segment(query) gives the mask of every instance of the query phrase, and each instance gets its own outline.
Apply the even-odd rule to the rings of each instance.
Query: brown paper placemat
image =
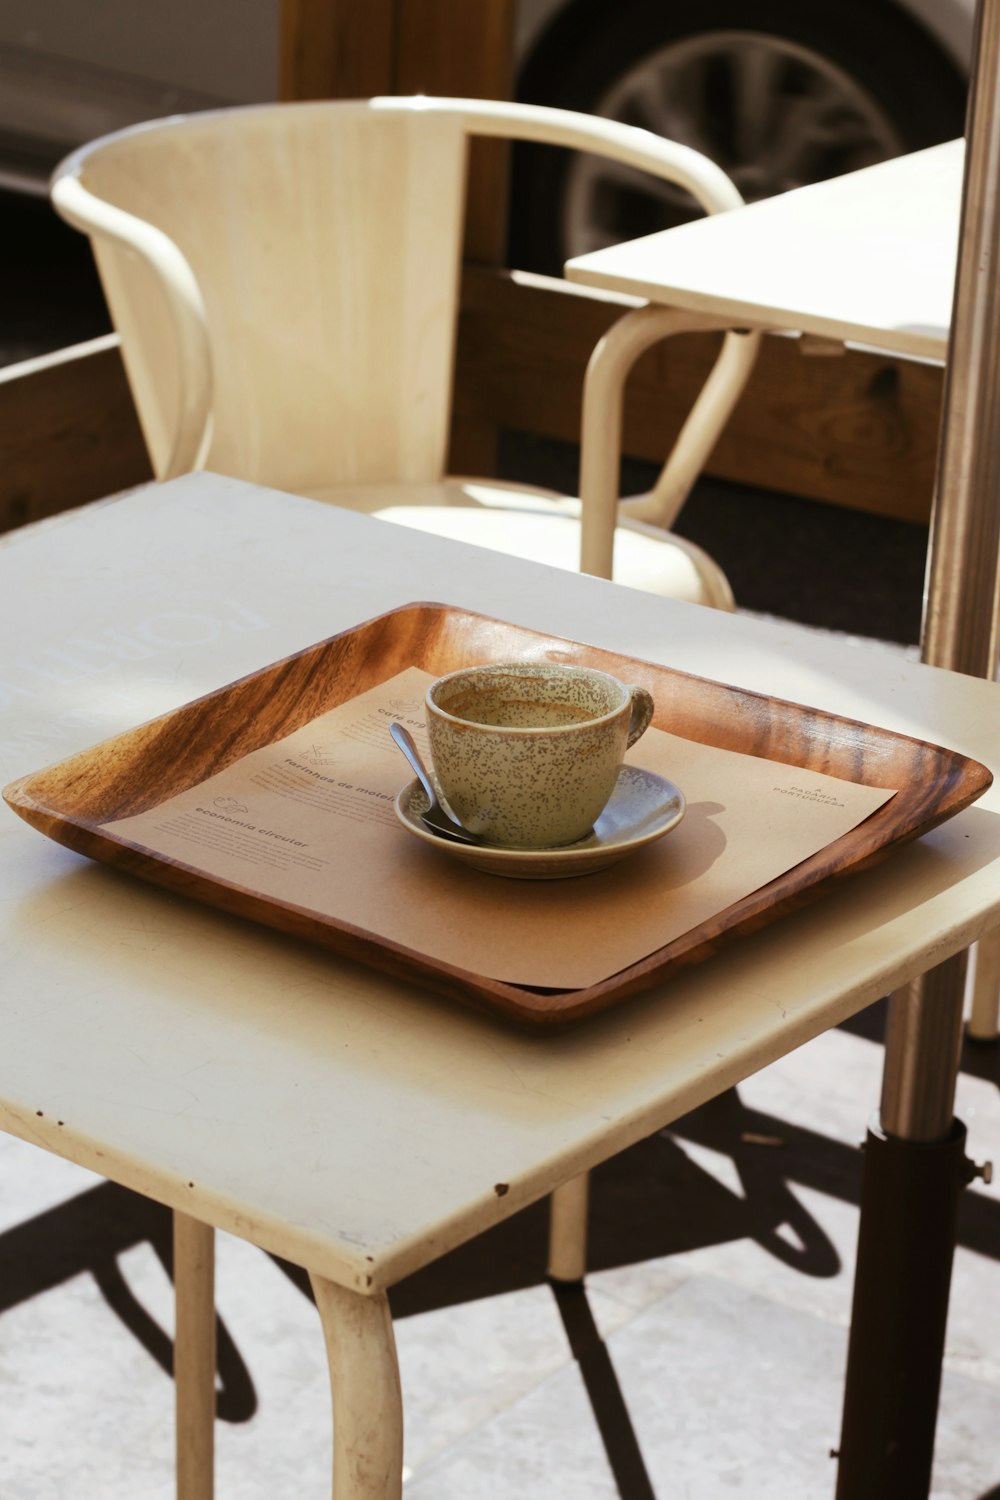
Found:
[[[648,730],[627,759],[678,784],[689,803],[684,821],[663,839],[609,869],[578,879],[542,883],[505,880],[469,869],[410,836],[395,817],[392,800],[411,774],[387,734],[391,718],[407,722],[424,751],[422,697],[432,675],[412,667],[146,813],[104,824],[105,831],[212,876],[350,923],[426,955],[488,977],[531,987],[582,988],[616,973],[757,889],[855,827],[893,795],[893,789],[875,788]]]

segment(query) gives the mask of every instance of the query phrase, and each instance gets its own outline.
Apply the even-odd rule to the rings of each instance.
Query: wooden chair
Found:
[[[561,566],[579,566],[581,502],[547,492],[446,476],[467,141],[470,134],[530,139],[602,154],[687,188],[709,213],[738,206],[742,200],[724,173],[695,151],[615,122],[520,104],[420,97],[260,106],[178,117],[133,127],[88,144],[64,161],[53,177],[52,200],[61,216],[90,235],[154,470],[161,480],[201,467]],[[607,511],[589,546],[587,570],[611,577],[613,540],[616,579],[668,595],[731,609],[732,596],[723,572],[702,550],[666,531],[740,394],[756,353],[756,338],[731,334],[654,490],[616,524],[618,435],[583,423],[583,470],[592,475],[588,512]],[[634,359],[633,340],[611,377],[622,385]]]

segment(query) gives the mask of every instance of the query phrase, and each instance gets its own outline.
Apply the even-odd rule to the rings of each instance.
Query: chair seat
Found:
[[[310,497],[374,515],[383,520],[572,571],[578,570],[580,547],[580,503],[577,499],[493,480],[447,478],[437,483],[385,483],[362,485],[338,485],[309,490]],[[729,610],[735,607],[729,583],[721,569],[702,549],[680,537],[629,518],[616,527],[613,576],[617,582],[655,594]]]

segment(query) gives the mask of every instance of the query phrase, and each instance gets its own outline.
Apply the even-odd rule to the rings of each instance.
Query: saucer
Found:
[[[589,835],[571,845],[553,849],[524,849],[490,845],[461,844],[438,836],[422,824],[421,815],[428,805],[426,795],[416,779],[402,789],[395,799],[395,813],[405,828],[424,842],[462,862],[490,874],[519,879],[555,879],[586,875],[601,870],[665,835],[679,823],[685,812],[685,797],[674,784],[653,773],[634,766],[623,766],[609,801]]]

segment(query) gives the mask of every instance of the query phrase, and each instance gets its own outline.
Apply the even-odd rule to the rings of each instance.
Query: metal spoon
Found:
[[[428,809],[421,814],[421,820],[435,835],[462,843],[477,844],[483,841],[465,829],[448,815],[440,803],[432,782],[422,762],[416,745],[409,731],[400,722],[392,721],[389,727],[391,736],[415,773],[429,801]]]

